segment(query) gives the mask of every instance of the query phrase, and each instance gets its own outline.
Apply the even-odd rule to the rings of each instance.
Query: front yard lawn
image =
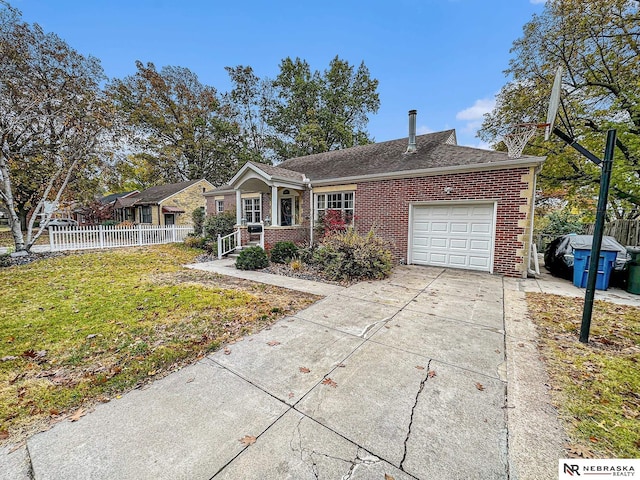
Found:
[[[283,315],[293,313],[317,300],[315,296],[184,268],[180,265],[192,262],[199,251],[188,249],[180,244],[76,254],[49,259],[21,266],[0,269],[0,442],[16,441],[97,401],[107,401],[120,394],[199,358],[242,336],[267,326]]]
[[[0,226],[0,247],[7,247],[11,248],[15,246],[14,239],[9,227],[4,226]],[[38,245],[49,245],[49,236],[46,230],[38,239],[35,244]],[[23,232],[24,239],[26,242],[26,232]]]
[[[601,458],[640,458],[640,308],[595,301],[589,345],[584,345],[578,341],[583,305],[583,299],[544,294],[528,293],[527,298],[529,309],[540,334],[540,349],[549,373],[553,397],[572,442],[568,447],[568,455]]]

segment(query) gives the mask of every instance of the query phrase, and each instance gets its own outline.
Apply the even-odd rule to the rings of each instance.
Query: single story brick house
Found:
[[[264,242],[267,247],[278,241],[313,242],[314,226],[327,210],[336,210],[353,220],[359,231],[366,232],[373,227],[377,234],[390,242],[394,260],[400,263],[449,267],[483,271],[515,277],[525,277],[528,270],[533,221],[536,177],[545,157],[525,156],[511,159],[506,153],[458,146],[454,130],[415,136],[415,110],[409,114],[409,137],[286,160],[277,166],[247,162],[226,185],[205,193],[207,214],[216,214],[228,210],[235,211],[243,245],[249,240],[248,227],[256,223],[264,225]]]
[[[139,192],[134,192],[125,196],[121,196],[116,199],[114,205],[114,219],[118,221],[127,221],[137,224],[142,224],[162,226],[169,225],[192,225],[192,213],[196,208],[204,206],[202,195],[206,192],[214,189],[214,185],[204,179],[199,179],[170,184],[155,186]]]

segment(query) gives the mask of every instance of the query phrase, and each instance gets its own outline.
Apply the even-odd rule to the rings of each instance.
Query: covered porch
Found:
[[[225,198],[215,202],[223,202],[223,208],[228,210],[230,205],[235,205],[237,240],[238,245],[257,244],[268,249],[278,241],[291,241],[295,243],[310,243],[313,239],[313,194],[310,182],[303,174],[267,165],[248,162],[230,181],[225,190]]]

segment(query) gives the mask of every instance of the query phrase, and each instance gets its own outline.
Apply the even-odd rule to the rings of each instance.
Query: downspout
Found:
[[[540,272],[536,272],[531,269],[531,255],[533,247],[534,226],[535,206],[535,201],[537,182],[537,176],[540,172],[542,168],[542,164],[534,169],[533,182],[533,186],[531,202],[530,219],[529,247],[527,257],[527,274],[533,276],[535,279],[537,274],[538,276]]]
[[[310,246],[313,246],[314,240],[314,213],[313,190],[311,181],[305,176],[303,181],[309,190],[309,214],[310,242]]]

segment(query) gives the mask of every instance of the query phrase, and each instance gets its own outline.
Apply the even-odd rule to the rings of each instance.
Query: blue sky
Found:
[[[522,35],[522,27],[534,13],[542,12],[544,0],[374,0],[274,1],[159,0],[10,0],[11,4],[21,10],[25,21],[39,23],[45,30],[54,32],[83,54],[90,54],[100,59],[107,76],[120,78],[135,73],[135,61],[152,62],[159,68],[168,65],[187,67],[199,76],[200,81],[224,92],[231,88],[224,66],[251,65],[258,76],[276,77],[280,60],[288,56],[306,59],[313,69],[323,70],[336,55],[356,66],[364,61],[373,77],[379,80],[380,110],[370,118],[368,130],[377,142],[407,136],[407,110],[417,109],[419,133],[455,128],[460,145],[483,146],[475,134],[484,113],[492,108],[494,96],[506,81],[503,71],[508,67],[512,42]]]

